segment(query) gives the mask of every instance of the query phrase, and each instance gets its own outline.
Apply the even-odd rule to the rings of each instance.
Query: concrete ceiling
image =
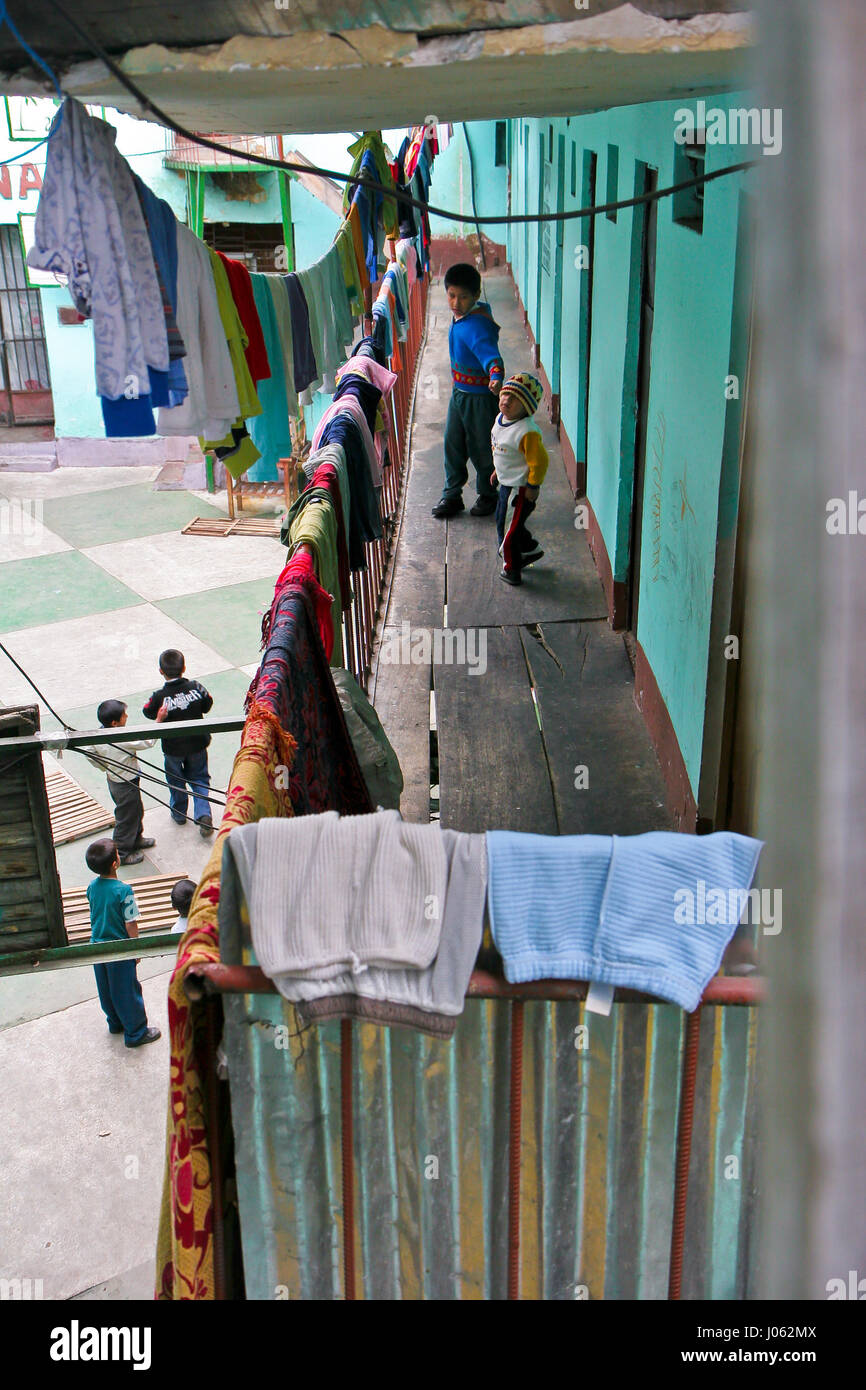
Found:
[[[525,115],[569,114],[644,101],[685,97],[746,85],[746,56],[753,37],[751,18],[728,0],[642,0],[622,6],[615,0],[591,0],[588,11],[575,10],[576,0],[428,0],[329,0],[319,6],[291,0],[283,10],[271,0],[246,0],[188,5],[166,4],[159,0],[110,6],[103,0],[73,0],[75,17],[159,107],[189,130],[265,134],[410,125],[432,114],[443,122]],[[145,112],[100,60],[83,57],[84,45],[45,0],[31,0],[26,15],[12,15],[24,34],[61,76],[65,92],[141,116]],[[48,90],[4,29],[0,38],[0,89],[20,94]]]

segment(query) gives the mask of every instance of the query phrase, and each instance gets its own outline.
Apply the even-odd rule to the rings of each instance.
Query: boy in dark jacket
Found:
[[[167,781],[169,786],[172,820],[181,825],[187,821],[188,785],[193,795],[195,821],[204,837],[210,836],[214,830],[208,795],[210,784],[207,753],[211,735],[204,733],[185,735],[163,741],[163,752]],[[144,717],[162,722],[176,722],[202,718],[212,708],[213,698],[199,682],[184,678],[185,660],[180,650],[168,649],[159,656],[159,669],[165,680],[164,685],[152,695],[143,708]]]
[[[488,305],[480,300],[481,278],[475,267],[467,263],[459,263],[448,268],[444,282],[449,305],[454,317],[448,334],[452,376],[452,395],[449,403],[444,444],[445,458],[445,484],[442,497],[431,512],[438,518],[451,517],[463,510],[462,489],[468,478],[467,460],[471,458],[476,474],[477,498],[469,513],[474,516],[488,516],[495,511],[498,493],[489,480],[493,466],[490,433],[498,412],[498,395],[504,376],[504,368],[498,345],[499,327],[493,319]]]

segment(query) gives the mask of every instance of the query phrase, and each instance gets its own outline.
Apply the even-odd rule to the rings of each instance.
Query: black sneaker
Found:
[[[214,833],[214,826],[210,814],[197,819],[196,823],[199,827],[201,836],[206,838]]]
[[[504,582],[512,586],[518,586],[522,584],[522,579],[520,571],[516,570],[507,570],[503,567],[499,576]]]
[[[483,517],[491,515],[495,512],[498,499],[480,496],[476,500],[475,504],[470,509],[470,515],[474,517]]]
[[[135,847],[138,850],[143,850],[156,846],[156,841],[154,838],[146,837],[141,837],[138,841]]]
[[[125,1046],[129,1048],[139,1047],[156,1041],[161,1037],[161,1031],[157,1028],[152,1026],[147,1028],[145,1035],[136,1042],[126,1042]]]
[[[463,501],[461,497],[451,498],[443,498],[431,509],[433,516],[442,519],[451,517],[461,512],[465,509]]]
[[[143,862],[145,856],[140,852],[135,851],[119,857],[119,861],[122,866],[131,865]]]
[[[536,545],[532,550],[521,553],[521,562],[524,567],[544,557],[544,551],[540,546]]]

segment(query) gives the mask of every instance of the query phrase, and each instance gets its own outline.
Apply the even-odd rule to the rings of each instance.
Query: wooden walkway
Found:
[[[552,462],[530,527],[546,552],[515,590],[501,583],[494,519],[468,515],[475,493],[471,478],[463,494],[467,510],[446,523],[430,516],[443,487],[442,441],[450,384],[447,344],[449,317],[440,283],[431,287],[427,342],[419,374],[410,476],[382,638],[394,653],[397,639],[423,631],[464,630],[468,660],[450,663],[451,647],[445,642],[441,661],[378,662],[370,686],[379,715],[400,759],[404,775],[403,816],[420,822],[430,816],[430,784],[438,782],[441,825],[469,832],[498,828],[549,834],[600,833],[630,834],[672,827],[666,810],[661,770],[633,696],[633,675],[622,637],[609,628],[603,594],[583,531],[574,529],[574,502],[553,429],[543,413],[538,418]],[[528,343],[508,280],[501,273],[486,277],[484,291],[502,328],[500,340],[507,371],[532,370]],[[431,689],[434,695],[435,728],[431,730]]]

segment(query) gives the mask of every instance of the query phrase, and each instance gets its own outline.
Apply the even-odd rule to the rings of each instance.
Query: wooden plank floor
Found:
[[[82,789],[64,769],[45,763],[45,780],[52,831],[53,843],[58,846],[102,829],[114,826],[114,815]]]
[[[174,873],[167,875],[144,876],[136,879],[131,883],[140,912],[139,924],[140,934],[170,931],[178,917],[177,911],[172,907],[170,897],[173,886],[182,878],[186,877],[186,873]],[[69,943],[73,944],[90,940],[90,916],[85,887],[64,890],[62,894],[64,922],[66,926]]]
[[[493,628],[486,631],[486,671],[474,675],[467,665],[438,665],[434,667],[439,752],[440,816],[442,827],[468,832],[497,828],[555,835],[557,830],[552,789],[518,628]]]
[[[672,827],[667,813],[661,770],[633,696],[634,677],[621,635],[612,631],[605,620],[585,623],[538,624],[521,627],[521,640],[536,693],[561,834],[633,834]]]
[[[374,669],[370,693],[404,770],[403,814],[409,821],[428,819],[430,783],[429,694],[432,682],[436,703],[441,825],[470,832],[502,828],[546,834],[632,833],[669,827],[660,768],[633,695],[633,677],[621,636],[608,627],[603,593],[583,530],[574,529],[574,504],[555,433],[543,415],[538,418],[552,462],[531,527],[545,550],[545,558],[526,572],[521,588],[510,588],[501,582],[494,520],[467,514],[475,494],[471,481],[464,493],[467,510],[445,524],[429,514],[443,487],[442,441],[450,387],[447,341],[449,315],[437,304],[443,288],[432,287],[428,340],[421,363],[406,501],[382,638],[445,628],[464,630],[473,657],[486,645],[485,674],[473,674],[469,664],[380,662]],[[496,275],[486,278],[485,289],[501,329],[507,371],[531,370],[528,345],[508,281]],[[589,787],[575,787],[575,767],[587,766]]]

